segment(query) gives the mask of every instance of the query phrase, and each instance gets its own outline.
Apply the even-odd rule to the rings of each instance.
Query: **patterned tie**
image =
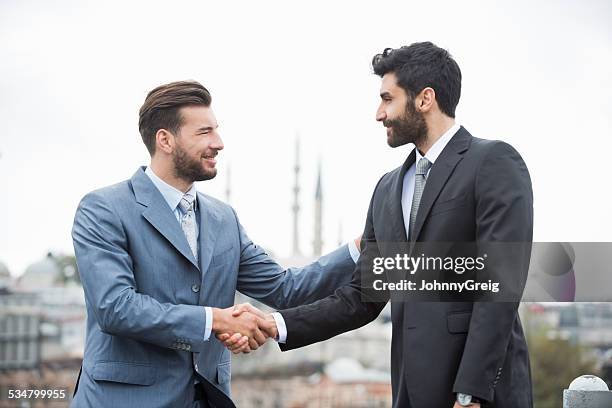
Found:
[[[415,181],[415,186],[410,215],[410,222],[409,229],[410,235],[409,240],[413,241],[414,228],[416,221],[417,214],[421,199],[424,189],[427,178],[427,173],[430,168],[432,164],[429,160],[424,157],[422,157],[417,164],[416,168]]]
[[[194,205],[195,197],[188,193],[186,193],[182,198],[179,205],[183,213],[181,220],[181,226],[186,237],[191,250],[196,260],[198,260],[197,245],[196,232],[197,224],[194,209]]]

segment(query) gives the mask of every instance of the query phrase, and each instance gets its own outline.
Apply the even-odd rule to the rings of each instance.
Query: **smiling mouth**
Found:
[[[211,154],[205,155],[203,155],[202,158],[205,159],[210,160],[214,159],[217,155],[218,153],[216,152]]]

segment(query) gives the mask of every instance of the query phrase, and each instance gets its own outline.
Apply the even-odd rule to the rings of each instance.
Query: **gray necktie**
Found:
[[[410,215],[410,222],[409,229],[410,235],[409,240],[413,240],[414,228],[416,221],[417,214],[421,199],[423,193],[427,178],[427,173],[430,168],[432,164],[429,160],[424,157],[422,157],[417,164],[416,168],[415,181],[415,186]]]
[[[181,220],[181,226],[185,235],[191,250],[197,262],[198,259],[196,234],[197,222],[195,217],[194,206],[195,197],[187,192],[182,198],[179,205],[183,213]]]

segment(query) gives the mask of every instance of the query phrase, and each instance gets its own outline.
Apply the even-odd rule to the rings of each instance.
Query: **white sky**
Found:
[[[0,258],[15,276],[50,250],[72,252],[70,229],[78,201],[87,191],[129,178],[149,158],[137,130],[138,110],[149,90],[164,82],[194,78],[209,88],[226,147],[220,155],[218,178],[198,185],[199,190],[223,199],[227,164],[231,162],[232,202],[252,239],[280,255],[288,255],[291,247],[291,200],[293,147],[296,131],[302,138],[302,251],[309,253],[312,236],[313,198],[318,157],[323,160],[325,204],[324,225],[326,249],[334,248],[341,220],[345,240],[361,232],[372,190],[381,175],[401,164],[409,148],[389,149],[383,127],[373,119],[378,102],[379,78],[370,73],[370,58],[382,49],[428,40],[449,50],[461,67],[464,80],[457,118],[474,136],[508,141],[521,152],[531,172],[535,197],[535,239],[542,241],[612,241],[612,220],[609,189],[612,116],[612,3],[606,0],[583,1],[383,2],[189,2],[34,1],[2,0],[0,6]]]

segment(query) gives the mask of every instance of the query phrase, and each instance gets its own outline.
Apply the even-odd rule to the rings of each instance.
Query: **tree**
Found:
[[[529,345],[532,375],[534,386],[534,407],[539,408],[557,408],[562,406],[562,390],[567,388],[572,380],[583,374],[596,374],[595,360],[588,356],[585,348],[568,340],[559,338],[549,339],[543,331],[529,337]]]
[[[77,265],[75,255],[70,255],[60,254],[53,256],[54,260],[58,266],[61,273],[58,279],[64,284],[65,284],[71,281],[75,282],[81,286],[80,278]]]

